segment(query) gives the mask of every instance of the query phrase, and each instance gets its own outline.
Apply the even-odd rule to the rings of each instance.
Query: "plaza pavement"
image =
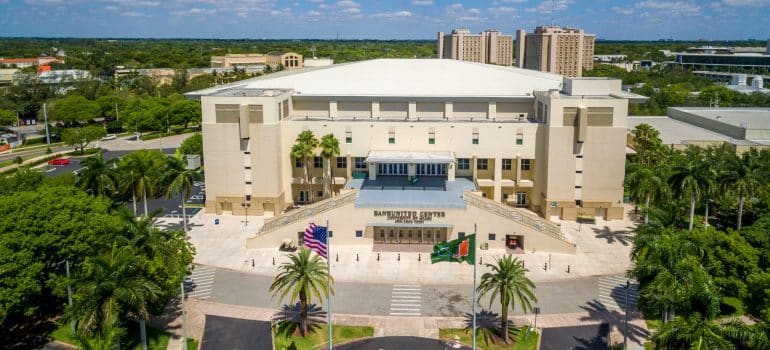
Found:
[[[534,281],[551,281],[601,275],[624,275],[631,265],[629,255],[632,245],[633,222],[627,215],[625,220],[605,221],[597,218],[596,224],[580,224],[573,222],[560,222],[568,240],[577,244],[577,255],[561,254],[528,250],[515,256],[523,261],[529,270],[528,277]],[[472,266],[465,264],[430,264],[429,253],[405,252],[379,252],[373,252],[371,245],[345,245],[335,246],[332,238],[330,253],[333,277],[338,281],[392,283],[451,284],[472,284]],[[191,219],[190,239],[196,248],[195,263],[262,275],[275,275],[280,264],[286,260],[289,253],[279,252],[278,247],[246,249],[246,239],[256,233],[264,222],[265,217],[249,217],[245,226],[243,216],[215,215],[201,212]],[[487,263],[507,252],[501,249],[480,250],[480,262]],[[488,269],[479,264],[478,272],[479,276]],[[219,225],[214,224],[215,219],[219,219]],[[628,213],[633,207],[627,206]]]

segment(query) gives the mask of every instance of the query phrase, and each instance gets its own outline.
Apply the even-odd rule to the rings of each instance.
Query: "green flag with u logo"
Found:
[[[431,260],[432,263],[443,262],[466,262],[471,265],[475,265],[475,233],[467,236],[446,242],[434,244]]]

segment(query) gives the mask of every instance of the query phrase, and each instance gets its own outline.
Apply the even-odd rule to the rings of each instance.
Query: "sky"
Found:
[[[439,0],[112,0],[0,0],[0,37],[88,37],[151,38],[349,39],[434,39],[438,31],[448,32],[453,28],[467,28],[474,32],[493,28],[512,35],[519,28],[530,32],[538,25],[554,24],[581,28],[601,39],[618,40],[655,40],[665,38],[680,40],[709,39],[713,40],[768,39],[770,32],[767,16],[770,12],[770,0],[485,0],[443,1]]]

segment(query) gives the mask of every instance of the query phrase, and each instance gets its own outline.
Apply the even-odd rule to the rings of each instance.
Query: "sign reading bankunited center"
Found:
[[[412,211],[406,210],[402,211],[374,210],[374,217],[386,217],[387,220],[391,220],[395,223],[417,224],[432,220],[432,218],[445,218],[445,211]]]

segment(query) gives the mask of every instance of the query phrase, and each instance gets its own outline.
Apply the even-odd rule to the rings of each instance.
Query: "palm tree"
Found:
[[[117,175],[115,171],[115,160],[105,160],[100,152],[94,156],[84,159],[82,163],[84,168],[78,176],[76,185],[95,196],[108,196],[113,194],[118,191],[118,186]]]
[[[651,167],[637,163],[629,163],[626,173],[625,186],[629,191],[632,198],[637,203],[643,199],[644,201],[644,224],[649,224],[650,203],[652,199],[658,199],[667,194],[667,186],[665,181],[665,177],[661,174],[660,168],[655,169]]]
[[[157,299],[161,292],[159,287],[144,275],[142,263],[135,250],[129,246],[119,246],[114,242],[111,249],[104,254],[96,257],[87,258],[74,282],[75,290],[72,307],[68,309],[66,318],[77,322],[82,334],[86,336],[96,331],[103,335],[107,335],[122,313],[126,312],[127,316],[139,318],[141,327],[145,326],[143,320],[147,318],[147,307],[149,303]],[[146,336],[142,341],[146,345]]]
[[[332,159],[340,155],[340,141],[332,134],[327,134],[322,137],[320,142],[321,154],[324,158],[325,162],[324,181],[324,195],[329,197],[334,188],[334,177],[332,171]]]
[[[479,301],[486,293],[491,293],[490,300],[490,308],[495,298],[499,296],[501,304],[501,335],[507,344],[509,341],[509,332],[508,309],[514,310],[517,303],[525,313],[531,310],[533,302],[537,303],[537,299],[534,294],[535,284],[525,275],[529,270],[524,267],[523,262],[511,257],[509,254],[504,257],[495,259],[495,264],[484,264],[489,268],[491,268],[491,272],[484,273],[481,277],[481,281],[477,288]]]
[[[693,228],[696,201],[701,198],[712,184],[717,175],[714,170],[703,157],[703,152],[698,148],[694,146],[690,146],[685,152],[684,158],[677,160],[671,170],[668,182],[674,193],[682,197],[689,197],[690,201],[689,224],[689,231]]]
[[[122,158],[118,164],[118,170],[122,177],[124,191],[130,189],[135,200],[137,193],[142,198],[144,206],[144,217],[149,214],[147,203],[147,197],[155,194],[158,187],[158,181],[163,172],[165,164],[164,159],[165,155],[155,150],[140,150],[129,154]]]
[[[315,137],[312,131],[308,130],[305,130],[298,135],[294,144],[291,150],[291,156],[296,159],[300,159],[302,161],[304,182],[308,193],[308,200],[312,202],[313,193],[312,188],[312,184],[310,183],[309,166],[310,158],[314,156],[315,150],[318,146],[319,142]]]
[[[170,198],[176,194],[181,194],[181,205],[183,220],[183,227],[185,232],[188,231],[186,210],[185,205],[185,199],[187,198],[188,194],[192,192],[193,184],[198,178],[198,172],[186,168],[183,162],[176,158],[168,157],[167,159],[166,172],[164,176],[164,184],[166,196]]]
[[[759,153],[756,149],[753,149],[738,156],[733,153],[732,157],[728,157],[725,166],[725,170],[721,177],[726,188],[735,192],[738,196],[737,230],[741,230],[744,205],[746,198],[750,198],[754,192],[761,188],[768,182],[767,178],[768,174],[765,167],[759,160]]]
[[[651,125],[643,123],[636,126],[632,132],[634,136],[634,147],[637,152],[638,157],[638,161],[640,164],[649,165],[654,163],[655,153],[659,151],[662,145],[662,140],[661,142],[659,131],[654,128]]]
[[[706,350],[710,349],[765,348],[768,344],[767,336],[764,332],[756,330],[739,321],[730,321],[724,322],[704,317],[696,313],[691,316],[678,318],[664,325],[653,335],[652,340],[657,348],[683,349]]]
[[[327,276],[333,283],[333,279],[328,274],[328,270],[326,265],[321,257],[317,255],[311,255],[311,251],[304,248],[293,254],[289,255],[289,261],[282,263],[279,267],[279,273],[275,278],[269,289],[273,296],[280,295],[281,300],[288,298],[290,303],[294,303],[299,299],[300,307],[300,332],[303,337],[307,334],[308,328],[308,307],[312,296],[322,300],[324,296],[333,294],[333,289],[327,283]]]

